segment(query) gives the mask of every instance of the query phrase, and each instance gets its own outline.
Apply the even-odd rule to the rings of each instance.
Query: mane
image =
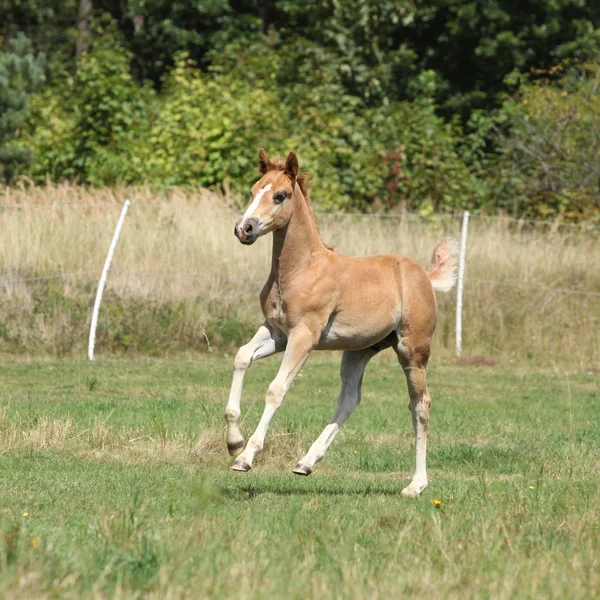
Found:
[[[313,207],[310,196],[312,191],[313,179],[309,173],[304,172],[302,173],[298,173],[296,180],[297,185],[299,186],[305,200],[307,206],[317,229],[318,234],[326,248],[333,251],[335,247],[324,242],[321,237],[315,217]],[[270,170],[285,172],[285,165],[283,159],[277,158],[272,161]]]

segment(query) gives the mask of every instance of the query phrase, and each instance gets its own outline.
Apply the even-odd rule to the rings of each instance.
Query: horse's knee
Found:
[[[245,371],[250,367],[252,360],[252,353],[246,345],[239,348],[234,360],[234,370],[241,370]]]

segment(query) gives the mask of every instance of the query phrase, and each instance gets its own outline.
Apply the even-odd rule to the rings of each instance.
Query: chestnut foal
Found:
[[[237,457],[232,466],[235,471],[249,471],[257,454],[262,450],[266,433],[273,415],[282,403],[292,383],[313,349],[344,350],[341,367],[341,389],[336,410],[329,424],[292,471],[297,474],[309,476],[334,439],[340,428],[360,402],[363,373],[369,360],[383,349],[390,347],[395,351],[406,376],[410,401],[409,405],[416,437],[416,469],[411,482],[401,494],[417,497],[427,486],[426,463],[426,440],[431,399],[426,384],[426,368],[437,317],[435,290],[448,291],[454,285],[456,277],[456,243],[450,239],[441,242],[434,248],[431,268],[426,272],[413,260],[400,254],[352,258],[335,253],[324,244],[319,235],[308,199],[304,175],[298,175],[298,160],[292,151],[284,162],[271,162],[261,148],[259,155],[259,171],[262,177],[252,188],[252,201],[241,219],[236,223],[234,233],[242,244],[250,245],[263,235],[273,232],[272,264],[269,276],[259,298],[265,321],[250,342],[240,348],[235,357],[233,379],[225,416],[227,423],[227,445],[230,454]],[[264,412],[257,428],[245,447],[239,427],[241,392],[245,373],[253,361],[283,351],[284,355],[278,374],[268,388]]]

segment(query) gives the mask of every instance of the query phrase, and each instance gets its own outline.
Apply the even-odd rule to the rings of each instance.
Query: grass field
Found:
[[[198,355],[193,358],[119,360],[106,358],[94,364],[73,360],[2,360],[0,397],[0,598],[402,598],[592,598],[600,594],[600,382],[597,374],[536,373],[520,368],[432,364],[429,379],[433,400],[429,452],[429,487],[418,501],[399,496],[409,479],[414,462],[413,437],[403,376],[391,357],[376,358],[367,370],[362,403],[313,475],[305,480],[290,471],[332,415],[338,386],[337,357],[313,355],[276,417],[263,453],[250,474],[231,473],[225,449],[223,411],[230,378],[232,357]],[[277,369],[277,359],[257,363],[246,376],[243,430],[247,436],[259,420],[265,389]]]

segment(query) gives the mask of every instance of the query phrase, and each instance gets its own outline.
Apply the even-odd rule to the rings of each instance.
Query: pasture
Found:
[[[264,451],[249,474],[232,473],[224,442],[225,424],[222,416],[230,382],[232,357],[198,354],[177,358],[101,358],[96,364],[72,359],[3,358],[0,382],[0,593],[3,598],[327,598],[591,598],[600,591],[600,382],[597,373],[532,370],[522,363],[493,366],[462,365],[434,356],[428,373],[432,404],[428,459],[430,486],[417,501],[399,496],[414,468],[413,436],[404,377],[389,350],[367,366],[362,402],[314,473],[303,479],[290,471],[330,418],[338,391],[339,355],[314,353],[273,421]],[[243,432],[247,436],[258,423],[267,386],[280,362],[275,358],[257,362],[247,374],[243,397]]]

